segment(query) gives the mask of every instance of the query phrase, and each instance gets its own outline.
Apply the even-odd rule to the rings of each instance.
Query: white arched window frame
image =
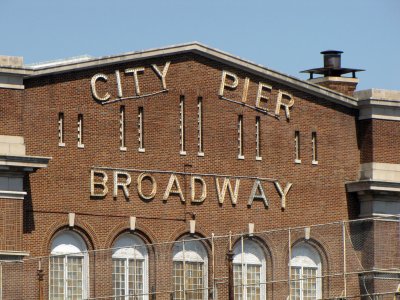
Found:
[[[56,235],[51,244],[51,254],[49,266],[49,291],[50,299],[64,300],[65,299],[85,299],[89,297],[88,255],[87,251],[87,247],[80,235],[72,231],[63,231]]]
[[[322,273],[321,260],[319,253],[314,247],[309,244],[303,242],[296,245],[292,248],[290,264],[291,274],[291,300],[299,300],[320,299],[322,296],[322,282],[321,277]]]
[[[113,269],[112,277],[113,279],[113,293],[116,298],[120,300],[136,299],[145,300],[149,299],[148,295],[149,289],[149,267],[148,250],[143,240],[137,236],[129,233],[125,233],[118,237],[114,244],[113,255],[112,253]]]
[[[174,299],[177,300],[193,300],[208,299],[208,258],[206,249],[201,241],[195,240],[183,239],[175,243],[173,249],[173,269]]]
[[[235,298],[236,300],[249,299],[258,299],[262,300],[266,299],[266,260],[264,251],[258,243],[249,239],[242,238],[235,246],[233,250],[234,255],[233,258],[234,292]]]

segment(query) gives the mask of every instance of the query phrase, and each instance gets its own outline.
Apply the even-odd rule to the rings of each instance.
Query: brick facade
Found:
[[[193,53],[184,53],[56,73],[28,77],[24,80],[25,90],[0,89],[2,103],[0,126],[2,135],[23,136],[28,156],[51,157],[48,167],[25,176],[24,190],[28,193],[24,200],[0,200],[0,249],[27,251],[31,257],[48,256],[54,236],[61,230],[68,230],[68,213],[76,213],[74,230],[83,238],[89,250],[112,248],[116,237],[129,230],[129,216],[136,216],[136,232],[148,244],[174,241],[188,234],[191,215],[195,213],[196,237],[244,233],[248,230],[248,223],[254,223],[256,232],[355,219],[358,215],[357,198],[346,192],[345,183],[358,180],[361,163],[372,162],[400,163],[395,153],[399,144],[393,136],[397,130],[392,121],[368,120],[357,122],[358,110],[326,99],[322,94],[308,93],[284,82],[257,75],[237,67]],[[245,77],[250,79],[247,104],[254,106],[259,81],[272,86],[272,91],[262,91],[271,99],[262,104],[273,112],[278,91],[283,90],[293,95],[294,105],[290,109],[290,120],[286,120],[283,108],[278,119],[249,107],[221,99],[218,95],[223,70],[237,74],[240,83],[236,89],[225,88],[224,97],[241,102]],[[124,73],[127,68],[145,67],[139,76],[141,92],[145,94],[162,89],[161,82],[150,65],[155,64],[161,69],[167,61],[171,62],[166,79],[168,90],[160,94],[102,105],[92,97],[90,81],[95,74],[102,73],[108,75],[108,82],[98,80],[97,91],[102,96],[108,91],[113,99],[117,97],[115,70],[120,70],[122,89],[125,95],[133,95],[135,90],[133,75]],[[159,290],[172,290],[171,248],[150,248],[149,288]],[[324,273],[342,266],[340,246],[328,236],[341,236],[340,227],[327,228],[311,238],[321,256]],[[268,278],[273,264],[285,279],[288,270],[287,241],[278,235],[271,237],[257,236],[266,253]],[[172,172],[201,174],[207,186],[207,197],[202,204],[191,202],[190,175],[177,174],[186,202],[174,194],[162,201]],[[111,263],[99,263],[90,258],[90,296],[94,298],[112,293]],[[205,174],[227,175],[234,185],[233,176],[242,176],[237,204],[233,205],[228,194],[223,205],[217,202],[216,179],[222,184],[223,178]],[[138,170],[152,174],[157,182],[157,192],[155,198],[147,202],[138,196],[137,184]],[[104,197],[90,196],[90,171],[106,166],[108,194]],[[132,178],[128,200],[119,187],[117,197],[113,197],[113,170],[127,169]],[[270,205],[266,208],[260,199],[247,206],[255,177],[273,179],[261,182]],[[227,277],[227,243],[216,244],[219,277]],[[183,95],[185,103],[185,155],[180,155],[179,102]],[[198,98],[203,100],[203,140],[204,156],[198,156]],[[137,118],[139,106],[143,108],[145,152],[139,152]],[[323,296],[341,293],[341,281],[326,278],[323,283]],[[286,207],[281,209],[281,200],[274,184],[275,179],[283,188],[289,182],[293,184],[287,197]],[[126,151],[120,151],[120,105],[125,107],[125,127]],[[243,145],[244,159],[238,159],[238,115],[243,115]],[[261,151],[262,160],[256,160],[255,118],[260,117]],[[58,113],[64,113],[64,147],[58,146]],[[77,148],[77,129],[78,113],[83,115],[83,148]],[[300,163],[294,163],[294,131],[300,131]],[[268,285],[268,297],[287,295],[287,286],[275,284],[274,290]],[[312,131],[317,134],[318,164],[312,164]],[[359,294],[358,280],[349,285],[349,294]],[[218,290],[218,299],[228,299],[227,285]],[[293,235],[293,244],[305,239],[302,231]],[[149,194],[152,186],[144,180],[143,192]],[[45,298],[48,293],[48,274],[45,268]],[[36,299],[36,294],[25,293],[24,299]],[[210,243],[203,242],[210,256]],[[213,273],[209,262],[209,283]],[[156,299],[169,299],[164,294]],[[351,94],[346,86],[346,94]]]

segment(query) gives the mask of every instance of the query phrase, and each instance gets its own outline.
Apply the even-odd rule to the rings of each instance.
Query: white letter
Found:
[[[141,198],[145,200],[150,200],[154,198],[156,194],[157,190],[157,184],[154,178],[150,174],[146,173],[141,173],[138,178],[137,181],[138,189],[138,193]],[[152,190],[150,194],[151,195],[144,195],[142,191],[142,181],[147,178],[150,180],[150,181],[152,185]]]
[[[191,179],[191,201],[197,203],[201,203],[205,200],[207,195],[207,191],[206,184],[202,177],[198,176],[192,176]],[[195,199],[195,185],[196,181],[200,183],[201,183],[202,191],[202,193],[199,199]]]
[[[129,198],[129,193],[128,186],[130,185],[131,181],[131,177],[129,173],[121,171],[114,171],[113,174],[114,180],[113,197],[117,197],[118,191],[118,187],[122,187],[124,194],[126,198]],[[124,183],[122,182],[118,182],[118,179],[119,175],[122,175],[126,177],[126,181]]]
[[[107,174],[103,171],[99,171],[91,170],[91,196],[98,197],[102,197],[106,196],[108,192],[108,188],[106,185],[108,178]],[[98,175],[96,174],[100,174],[104,177],[103,178],[100,182],[95,182],[95,175]],[[103,189],[104,190],[100,193],[96,194],[95,191],[95,187],[97,186],[101,186]]]
[[[231,199],[233,205],[236,205],[238,196],[240,183],[240,179],[236,179],[235,184],[234,192],[232,191],[232,187],[229,178],[224,178],[223,186],[221,191],[219,183],[218,177],[216,177],[216,186],[217,190],[218,200],[220,204],[223,204],[226,192],[227,188],[228,189]]]
[[[106,82],[108,79],[108,77],[104,74],[97,74],[93,76],[91,80],[91,88],[92,94],[95,99],[99,101],[105,101],[109,99],[110,98],[110,94],[108,92],[103,96],[105,97],[101,97],[97,94],[96,87],[96,81],[100,78],[104,79]]]
[[[152,67],[155,72],[159,77],[161,79],[163,88],[164,90],[167,89],[166,80],[165,81],[167,73],[167,72],[170,65],[170,60],[168,63],[167,61],[164,67],[162,72],[160,72],[156,64],[152,64]]]
[[[175,174],[171,174],[168,185],[163,198],[163,201],[167,201],[170,194],[174,194],[179,195],[181,201],[184,202],[185,202],[185,200],[182,192],[180,186],[179,182]],[[172,188],[175,183],[176,188],[174,189],[172,189]]]
[[[243,90],[242,98],[242,102],[246,102],[247,101],[247,97],[249,85],[249,78],[247,77],[246,76]]]
[[[225,87],[230,87],[228,88],[235,89],[238,85],[238,80],[237,76],[233,73],[228,72],[226,71],[222,71],[222,78],[219,92],[219,96],[222,98]],[[233,83],[229,84],[230,83],[226,83],[226,78],[227,76],[231,77],[233,81]]]
[[[283,191],[278,181],[275,181],[274,184],[281,198],[281,208],[285,208],[286,206],[286,196],[288,193],[292,185],[292,183],[288,182],[286,185],[284,190]]]
[[[130,68],[125,70],[125,73],[133,73],[135,88],[135,93],[136,95],[140,95],[140,91],[138,78],[138,74],[139,72],[142,73],[144,72],[144,68]]]
[[[117,94],[119,98],[123,97],[123,95],[121,83],[120,73],[119,70],[116,70],[115,72],[117,84]]]
[[[279,90],[277,98],[276,106],[275,115],[279,116],[281,106],[283,106],[285,110],[285,114],[288,121],[290,118],[290,112],[289,108],[293,106],[294,102],[292,95],[284,91]],[[285,96],[288,98],[289,98],[289,103],[285,104],[286,103],[282,103],[282,97]]]
[[[267,89],[271,91],[272,91],[272,87],[271,86],[261,82],[259,82],[258,90],[257,94],[256,103],[256,107],[262,109],[266,111],[268,111],[269,110],[265,107],[261,107],[260,104],[261,99],[264,99],[265,101],[265,102],[270,99],[266,96],[262,95],[262,93],[263,89]]]
[[[252,203],[253,203],[254,199],[259,200],[263,200],[266,209],[267,207],[268,209],[268,200],[265,195],[264,191],[262,187],[261,182],[260,180],[255,180],[247,205],[251,207]],[[259,192],[259,194],[255,194],[257,193],[258,190]]]

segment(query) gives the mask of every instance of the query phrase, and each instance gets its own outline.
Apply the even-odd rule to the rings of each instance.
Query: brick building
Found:
[[[354,298],[373,295],[392,299],[400,281],[399,219],[400,209],[400,92],[380,90],[355,91],[358,80],[355,76],[356,69],[345,69],[340,66],[340,52],[326,51],[324,68],[307,70],[312,79],[305,81],[280,73],[220,51],[195,43],[185,45],[99,58],[84,57],[27,66],[17,57],[0,57],[0,208],[0,299],[287,299]]]

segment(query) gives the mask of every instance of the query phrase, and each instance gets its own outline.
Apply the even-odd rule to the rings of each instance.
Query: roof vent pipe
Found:
[[[365,71],[361,69],[347,68],[341,68],[341,55],[344,51],[332,50],[326,50],[319,53],[323,54],[324,64],[324,68],[315,68],[302,71],[300,73],[310,73],[310,78],[308,79],[313,79],[314,74],[322,75],[324,77],[342,77],[342,75],[350,73],[352,74],[352,78],[356,78],[355,73],[361,71]]]
[[[343,52],[344,51],[330,50],[325,50],[327,51],[322,51],[321,54],[323,54],[324,58],[324,67],[327,68],[334,68],[336,69],[341,68],[341,55]]]
[[[310,69],[302,71],[301,73],[309,73],[309,81],[313,83],[336,91],[349,96],[353,96],[353,94],[356,88],[358,83],[358,79],[356,77],[356,72],[365,71],[361,69],[347,68],[343,68],[341,65],[341,56],[344,51],[332,50],[327,50],[320,52],[323,56],[323,67]],[[350,73],[352,76],[342,76]],[[315,78],[314,76],[316,75],[321,75]]]

